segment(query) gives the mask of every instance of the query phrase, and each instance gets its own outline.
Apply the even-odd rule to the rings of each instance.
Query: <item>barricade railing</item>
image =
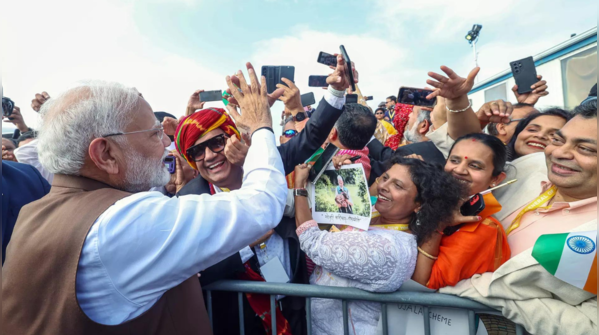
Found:
[[[209,318],[211,323],[213,319],[212,300],[211,291],[226,291],[238,293],[238,306],[240,326],[240,334],[244,335],[243,293],[265,294],[270,296],[271,315],[275,315],[277,305],[275,299],[277,295],[306,297],[306,312],[308,335],[311,335],[311,298],[319,298],[336,299],[342,301],[343,314],[344,334],[349,334],[348,319],[348,301],[368,301],[381,303],[383,332],[384,335],[388,335],[387,312],[387,304],[391,303],[408,304],[423,306],[423,322],[425,335],[430,335],[431,331],[429,312],[429,308],[454,308],[468,311],[469,335],[476,335],[476,323],[475,312],[495,312],[497,311],[487,306],[471,300],[438,293],[427,293],[400,291],[389,293],[373,293],[354,288],[337,287],[301,284],[289,284],[248,281],[225,280],[213,283],[203,288],[206,292]],[[516,335],[524,335],[524,330],[520,325],[516,325]],[[276,318],[272,316],[272,332],[276,334]]]

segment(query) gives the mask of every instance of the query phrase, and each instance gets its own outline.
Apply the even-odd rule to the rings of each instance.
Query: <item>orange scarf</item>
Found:
[[[449,236],[444,236],[441,241],[438,258],[433,266],[430,278],[427,287],[437,289],[448,286],[454,286],[461,280],[469,278],[476,274],[494,271],[509,259],[511,254],[505,231],[499,222],[490,216],[500,211],[501,206],[490,192],[483,196],[486,207],[479,215],[484,219],[478,222],[465,224],[456,232]]]

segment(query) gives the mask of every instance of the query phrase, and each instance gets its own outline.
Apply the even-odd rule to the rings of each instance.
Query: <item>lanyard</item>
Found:
[[[557,190],[557,186],[553,186],[548,190],[546,191],[538,197],[521,211],[512,222],[509,228],[507,229],[506,234],[509,235],[513,230],[517,229],[520,225],[521,220],[524,215],[529,212],[538,209],[547,209],[552,206],[548,206],[542,207],[542,205],[546,203],[552,199],[555,195]]]

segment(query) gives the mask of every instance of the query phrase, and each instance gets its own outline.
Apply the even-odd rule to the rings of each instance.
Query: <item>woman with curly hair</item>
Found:
[[[372,220],[369,229],[365,231],[350,228],[340,232],[321,231],[312,217],[307,198],[296,192],[295,204],[297,231],[302,249],[317,266],[310,278],[310,283],[316,285],[359,288],[371,292],[395,292],[404,282],[412,277],[421,245],[425,243],[435,234],[454,222],[476,222],[478,217],[464,217],[459,214],[458,207],[465,193],[459,182],[433,165],[419,160],[394,157],[389,163],[389,168],[379,179],[378,187],[379,197],[375,206],[380,215]],[[343,334],[342,302],[338,300],[312,299],[312,334]],[[349,303],[350,314],[348,321],[352,334],[374,334],[376,330],[381,310],[380,303],[353,301]],[[300,165],[295,169],[296,187],[306,186],[309,169],[307,165]]]

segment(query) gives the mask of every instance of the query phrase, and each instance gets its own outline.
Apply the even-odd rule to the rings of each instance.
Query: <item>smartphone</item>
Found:
[[[369,101],[373,100],[373,96],[365,96],[364,99],[365,101]]]
[[[433,92],[433,91],[420,88],[406,87],[400,87],[398,95],[398,103],[427,107],[433,107],[436,100],[434,99],[430,100],[426,99],[427,96]]]
[[[347,94],[346,97],[346,104],[354,103],[358,103],[358,95],[356,94]]]
[[[466,202],[461,206],[460,211],[463,216],[473,216],[477,215],[482,212],[485,208],[485,203],[482,195],[480,193],[473,196]],[[457,231],[462,225],[463,224],[452,226],[445,228],[444,233],[446,235],[451,235]]]
[[[301,95],[301,99],[302,107],[313,105],[316,103],[315,99],[314,94],[313,92],[309,92]]]
[[[285,78],[290,80],[294,83],[294,76],[295,68],[292,66],[262,66],[261,70],[261,74],[266,77],[267,87],[267,91],[269,94],[273,93],[276,89],[276,84],[282,83],[281,78]]]
[[[317,62],[328,66],[334,66],[334,68],[337,64],[337,57],[333,55],[329,54],[325,52],[320,52],[318,57]]]
[[[528,93],[532,91],[531,86],[537,82],[538,82],[536,67],[534,62],[533,57],[528,57],[523,59],[511,62],[510,65],[512,72],[513,76],[518,87],[518,93],[521,94]]]
[[[309,81],[308,86],[311,87],[328,87],[328,85],[326,82],[327,76],[322,76],[313,75],[309,76]]]
[[[3,115],[4,117],[8,117],[13,114],[12,113],[14,108],[14,102],[10,99],[6,97],[3,97],[2,100],[2,105]],[[11,120],[10,117],[9,120]]]
[[[352,91],[356,91],[352,68],[351,61],[346,51],[345,47],[342,44],[340,47],[340,52],[346,64],[346,74],[349,79]]]
[[[164,162],[165,166],[170,174],[174,174],[176,170],[176,161],[174,156],[167,156],[166,158],[165,156]]]
[[[204,102],[213,101],[219,101],[223,99],[222,92],[222,90],[214,90],[210,91],[205,91],[200,93],[199,98],[200,96],[200,101]]]
[[[356,155],[358,156],[351,157],[349,160],[353,163],[354,163],[362,157],[360,155]]]
[[[337,153],[340,150],[332,144],[329,144],[324,150],[324,151],[316,161],[311,169],[309,173],[309,182],[315,182],[319,178],[329,165],[331,163],[332,159]]]

